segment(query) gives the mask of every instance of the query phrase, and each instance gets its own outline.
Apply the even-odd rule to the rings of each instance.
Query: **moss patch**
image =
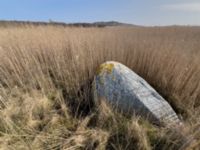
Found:
[[[99,75],[101,73],[106,71],[107,73],[111,73],[113,70],[114,64],[110,63],[106,64],[105,62],[105,64],[101,64],[99,68],[97,70],[97,75]]]

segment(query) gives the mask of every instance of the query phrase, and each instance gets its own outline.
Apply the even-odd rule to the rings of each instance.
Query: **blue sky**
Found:
[[[50,20],[70,23],[75,22],[87,22],[104,21],[108,21],[112,20],[140,25],[175,25],[173,24],[181,25],[200,25],[200,0],[0,0],[0,20],[18,20],[41,21],[48,21]]]

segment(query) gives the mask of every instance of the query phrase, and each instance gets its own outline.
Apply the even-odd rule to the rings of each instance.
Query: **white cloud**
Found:
[[[200,12],[200,3],[182,3],[178,4],[170,4],[162,6],[164,9],[177,11],[192,12]]]

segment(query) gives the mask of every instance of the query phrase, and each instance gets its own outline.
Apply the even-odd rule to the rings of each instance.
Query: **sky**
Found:
[[[49,20],[68,23],[81,22],[111,21],[117,21],[121,22],[134,24],[139,25],[200,25],[200,0],[0,0],[0,20],[13,20],[36,21],[49,21]]]

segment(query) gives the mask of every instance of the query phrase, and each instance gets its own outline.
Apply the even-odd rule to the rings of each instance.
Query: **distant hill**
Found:
[[[96,22],[92,23],[95,25],[104,26],[136,26],[132,24],[123,23],[114,21],[110,21],[108,22]]]
[[[48,25],[59,26],[63,26],[80,27],[99,27],[116,26],[135,26],[135,25],[124,23],[119,22],[115,21],[102,22],[86,23],[72,23],[56,22],[52,21],[48,22],[41,22],[25,21],[6,21],[2,20],[1,22],[0,20],[0,27],[18,26],[31,25],[37,25],[35,26],[44,25]]]

